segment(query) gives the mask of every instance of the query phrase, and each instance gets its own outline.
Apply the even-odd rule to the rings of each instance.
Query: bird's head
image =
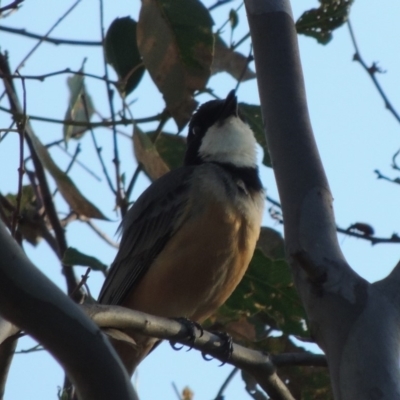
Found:
[[[213,100],[202,104],[192,118],[189,124],[189,130],[187,140],[187,149],[185,157],[185,165],[194,165],[209,162],[214,162],[231,164],[237,167],[250,167],[254,168],[256,165],[256,141],[253,132],[240,114],[238,107],[237,98],[233,89],[228,95],[225,100]]]

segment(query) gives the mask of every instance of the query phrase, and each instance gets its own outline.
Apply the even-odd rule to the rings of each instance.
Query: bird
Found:
[[[257,147],[254,133],[244,119],[238,107],[237,97],[233,89],[225,99],[211,100],[201,105],[190,120],[183,166],[170,171],[155,181],[141,194],[125,216],[121,225],[122,235],[119,249],[100,292],[98,300],[101,304],[118,305],[154,315],[171,318],[185,318],[198,324],[210,317],[229,297],[241,280],[249,265],[259,236],[264,204],[264,192],[257,165]],[[112,342],[131,376],[138,365],[158,343],[159,339],[146,337],[133,331],[126,331],[136,344],[127,346],[123,341]]]

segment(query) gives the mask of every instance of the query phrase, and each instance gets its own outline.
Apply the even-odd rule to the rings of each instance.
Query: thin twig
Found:
[[[18,29],[4,26],[0,26],[0,31],[3,31],[16,34],[35,39],[39,39],[43,42],[54,43],[52,44],[58,45],[62,44],[69,45],[96,46],[100,46],[103,44],[99,41],[72,40],[56,38],[52,38],[38,34],[33,34],[35,33],[28,32],[24,29]]]
[[[400,149],[397,151],[396,151],[392,158],[392,168],[396,170],[400,171],[400,167],[398,165],[396,161],[396,159],[399,155],[400,153]]]
[[[149,117],[139,118],[134,120],[124,119],[113,121],[105,120],[101,122],[91,122],[68,120],[62,120],[44,117],[32,115],[28,115],[27,118],[30,120],[34,120],[51,123],[55,123],[65,125],[69,125],[76,126],[97,128],[98,127],[109,127],[115,125],[125,125],[125,126],[134,124],[149,123],[156,121],[159,121],[163,114],[161,113]],[[23,116],[19,113],[11,110],[5,107],[0,106],[0,110],[11,114],[17,118]]]
[[[341,228],[337,226],[336,231],[343,234],[357,238],[363,239],[369,241],[372,245],[384,243],[391,243],[396,244],[400,243],[400,237],[397,233],[393,233],[391,237],[387,238],[378,237],[355,232],[348,229]],[[267,201],[268,201],[275,206],[281,208],[281,206],[279,202],[268,196],[266,196]],[[283,220],[279,222],[283,223]]]
[[[99,160],[103,171],[103,173],[110,188],[113,194],[116,194],[116,191],[112,183],[111,179],[109,175],[104,161],[101,152],[102,152],[102,148],[98,145],[97,140],[92,127],[89,128],[90,131],[92,140]],[[86,119],[89,120],[89,114],[85,95],[81,96],[84,109],[86,115]]]
[[[9,4],[5,6],[0,8],[0,14],[1,14],[5,11],[11,10],[15,10],[19,8],[19,5],[25,0],[15,0]]]
[[[82,71],[78,71],[72,70],[69,68],[65,68],[65,69],[45,74],[37,75],[21,75],[17,76],[13,75],[10,77],[13,79],[19,79],[34,80],[43,81],[47,78],[56,76],[64,74],[71,74],[78,75],[95,79],[105,81],[106,79],[107,78],[103,77],[89,73],[84,72]],[[117,86],[118,82],[110,79],[109,83],[113,84],[113,85]],[[0,78],[3,78],[3,74],[0,74]]]
[[[231,50],[235,50],[238,47],[245,41],[249,38],[250,38],[250,32],[249,32],[243,36],[239,41],[233,44],[231,48],[233,49]]]
[[[24,166],[24,143],[25,139],[26,119],[26,92],[25,81],[26,80],[22,79],[23,99],[23,112],[24,116],[21,120],[17,122],[17,126],[19,131],[19,156],[20,162],[18,170],[18,190],[16,200],[16,206],[13,214],[11,234],[14,239],[17,227],[20,216],[21,203],[22,199],[23,176],[25,171]]]
[[[75,161],[77,165],[81,167],[83,169],[94,178],[98,181],[100,182],[101,181],[101,177],[98,176],[95,172],[90,169],[84,164],[79,160],[77,158]],[[71,158],[75,157],[74,156],[74,155],[69,153],[67,149],[60,144],[64,142],[64,138],[57,142],[59,143],[55,143],[56,146]],[[46,147],[48,146],[47,144]]]
[[[182,400],[181,394],[180,393],[175,383],[176,382],[172,382],[172,386],[176,395],[177,395],[178,400]]]
[[[89,277],[90,271],[91,273],[91,269],[89,266],[86,271],[84,275],[81,276],[81,280],[75,288],[73,292],[70,295],[70,297],[73,297],[86,283]]]
[[[139,164],[138,164],[130,182],[126,191],[126,198],[129,200],[133,189],[137,179],[139,175],[142,170],[142,166]]]
[[[56,27],[71,13],[80,2],[82,0],[77,0],[73,3],[71,7],[66,10],[66,11],[51,27],[39,40],[36,44],[28,53],[19,64],[15,70],[19,70],[26,62],[30,57],[45,40]]]
[[[78,144],[76,147],[74,154],[73,154],[69,163],[65,171],[66,176],[70,171],[73,165],[76,161],[79,154],[81,150],[80,145],[80,143],[78,143]],[[53,197],[57,194],[58,190],[58,188],[57,186],[53,192]]]
[[[96,234],[108,244],[112,247],[117,249],[119,248],[119,244],[111,239],[111,238],[102,231],[94,224],[92,220],[84,218],[80,216],[79,219],[86,223]]]
[[[390,111],[397,121],[400,123],[400,116],[392,104],[389,100],[386,94],[382,88],[376,77],[376,73],[382,72],[374,62],[371,66],[368,66],[361,56],[356,40],[352,27],[350,20],[348,20],[347,25],[349,29],[351,40],[353,44],[355,51],[353,58],[354,61],[358,61],[370,77],[383,100],[386,108]]]
[[[239,370],[236,366],[235,368],[233,368],[219,390],[215,398],[215,400],[223,399],[223,394],[226,388],[229,384],[235,375]]]
[[[236,85],[235,89],[236,93],[239,87],[242,82],[244,76],[247,70],[249,63],[254,59],[252,55],[252,45],[250,45],[250,48],[248,56],[247,55],[246,63],[242,70],[239,78]]]
[[[45,350],[40,343],[28,349],[22,349],[18,351],[15,352],[15,354],[26,354],[34,352],[43,351]]]
[[[105,84],[106,84],[107,95],[109,104],[112,124],[113,134],[113,141],[114,157],[113,161],[115,166],[116,184],[116,192],[114,191],[116,195],[116,204],[119,208],[123,203],[123,194],[121,189],[120,168],[120,164],[118,146],[117,134],[115,124],[115,113],[113,101],[113,92],[108,81],[109,80],[108,73],[108,69],[107,62],[105,57],[105,53],[103,51],[103,59],[104,69],[106,80]],[[99,0],[100,14],[100,25],[102,44],[105,40],[104,15],[103,0]]]
[[[218,1],[209,7],[208,6],[208,11],[211,11],[221,6],[233,1],[234,0],[218,0]]]
[[[61,260],[67,248],[67,244],[64,230],[60,223],[47,180],[43,166],[36,152],[35,148],[28,132],[28,129],[33,132],[30,124],[26,121],[25,130],[26,130],[25,139],[30,151],[37,178],[39,183],[41,195],[46,212],[46,214],[53,228],[58,247],[58,257]],[[23,115],[18,97],[14,87],[12,79],[3,79],[3,80],[9,100],[11,109],[15,115]],[[63,265],[62,267],[66,280],[68,293],[71,293],[75,288],[77,284],[73,269],[70,267]],[[0,71],[6,74],[10,74],[10,70],[7,58],[2,54],[0,52]]]
[[[377,175],[377,178],[380,179],[388,181],[392,183],[399,184],[400,184],[400,180],[399,178],[395,178],[393,179],[388,177],[384,175],[378,170],[374,170],[374,171]],[[395,167],[394,169],[396,169]]]
[[[229,17],[220,27],[217,31],[216,34],[219,34],[222,30],[230,21]],[[241,2],[241,3],[237,8],[236,6],[235,12],[237,12],[243,7],[244,3],[245,2]]]
[[[29,58],[37,49],[44,41],[53,30],[59,25],[78,4],[81,0],[76,0],[76,2],[58,19],[48,31],[47,33],[39,38],[39,40],[18,65],[14,71],[18,71],[25,63]],[[4,91],[0,97],[0,101],[3,98],[6,92]],[[11,70],[7,71],[2,71],[3,75],[5,73],[10,73],[11,76]]]
[[[387,238],[366,235],[361,233],[359,233],[338,227],[336,227],[337,232],[342,233],[348,236],[351,236],[357,238],[363,239],[370,242],[373,245],[384,243],[400,244],[400,236],[394,232],[391,237]]]

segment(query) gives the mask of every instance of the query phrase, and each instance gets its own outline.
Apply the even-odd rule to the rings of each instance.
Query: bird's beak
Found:
[[[220,121],[223,121],[230,116],[238,116],[238,107],[237,98],[235,94],[235,90],[231,90],[228,94],[223,105],[223,107],[220,115],[219,118]]]

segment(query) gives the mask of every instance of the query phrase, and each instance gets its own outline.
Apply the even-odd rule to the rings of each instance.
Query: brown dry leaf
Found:
[[[172,2],[168,0],[143,0],[137,28],[137,35],[138,47],[143,59],[144,64],[155,84],[163,95],[168,110],[171,114],[180,129],[186,125],[196,107],[197,103],[193,98],[194,91],[204,89],[209,78],[213,52],[212,19],[204,5],[197,0],[176,0]]]
[[[44,167],[51,175],[55,181],[58,188],[62,196],[74,212],[81,216],[84,216],[88,218],[107,219],[101,211],[96,206],[83,196],[74,183],[55,163],[51,157],[47,149],[40,141],[30,128],[27,131],[38,156]]]
[[[161,157],[157,150],[155,146],[152,142],[149,136],[141,131],[138,127],[135,127],[133,137],[134,153],[137,160],[142,166],[145,172],[149,177],[153,181],[159,178],[170,170],[167,165]]]
[[[216,35],[215,40],[214,56],[213,61],[211,68],[211,72],[213,75],[223,71],[228,73],[237,80],[245,81],[256,78],[255,72],[251,70],[248,66],[248,62],[247,57],[240,53],[235,51],[227,46],[220,36]]]

